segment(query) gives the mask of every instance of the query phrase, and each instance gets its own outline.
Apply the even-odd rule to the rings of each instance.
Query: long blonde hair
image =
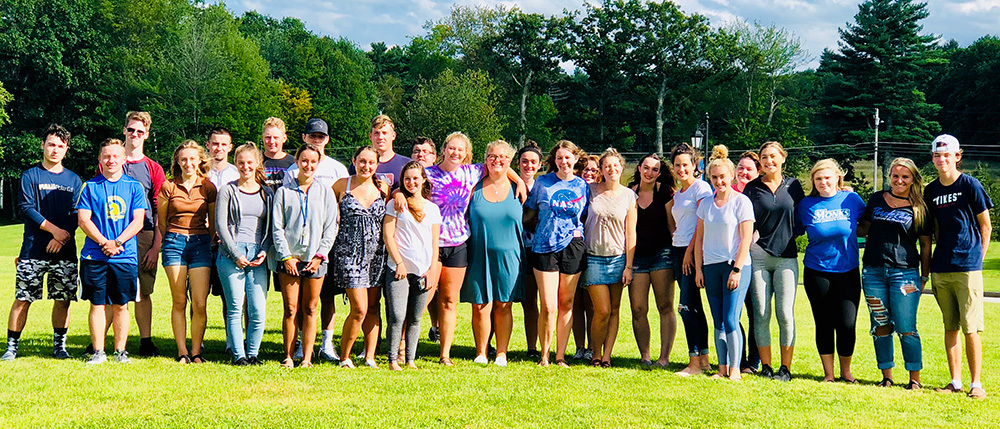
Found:
[[[923,182],[921,173],[913,161],[909,158],[902,157],[893,159],[889,169],[890,175],[893,168],[897,166],[901,166],[908,169],[914,181],[910,185],[908,199],[912,207],[913,213],[913,222],[916,229],[922,228],[926,219],[927,207],[922,195]]]
[[[179,183],[182,179],[182,170],[178,162],[179,154],[182,150],[189,149],[195,149],[199,158],[200,163],[196,173],[199,178],[206,177],[211,167],[207,152],[204,147],[193,140],[186,140],[178,146],[173,153],[170,172],[171,170],[172,179]]]
[[[814,175],[819,171],[825,169],[832,169],[838,177],[837,189],[843,189],[845,184],[844,179],[845,174],[839,165],[835,160],[827,158],[819,161],[813,166],[810,172],[810,184],[813,186],[809,196],[819,196],[819,192],[814,183]]]

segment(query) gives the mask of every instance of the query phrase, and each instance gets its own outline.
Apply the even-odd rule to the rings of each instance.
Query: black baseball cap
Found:
[[[308,120],[305,128],[303,132],[305,134],[321,133],[328,136],[329,134],[329,129],[327,124],[324,120],[317,118],[313,118]]]

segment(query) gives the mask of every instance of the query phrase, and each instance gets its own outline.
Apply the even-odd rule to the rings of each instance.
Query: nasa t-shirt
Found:
[[[832,197],[811,196],[803,198],[796,210],[796,234],[806,233],[808,242],[803,261],[804,266],[822,272],[840,273],[849,271],[859,267],[859,249],[856,232],[857,225],[865,210],[865,204],[858,194],[852,192],[840,191]]]
[[[124,174],[114,183],[101,175],[85,182],[76,206],[77,210],[91,210],[91,219],[104,237],[112,240],[121,235],[133,219],[133,211],[137,209],[149,210],[142,185],[137,181]],[[125,242],[123,251],[110,257],[104,254],[99,244],[87,237],[81,252],[81,259],[112,262],[138,264],[136,241],[134,236]]]
[[[931,272],[940,273],[978,271],[982,270],[983,255],[980,231],[976,219],[976,215],[992,208],[993,203],[978,180],[966,174],[962,174],[955,182],[948,186],[941,185],[939,178],[927,185],[924,192],[924,198],[931,218],[937,223],[936,246],[933,253],[930,268]]]
[[[563,250],[575,237],[583,238],[584,226],[580,216],[587,211],[587,204],[588,186],[583,179],[575,176],[570,180],[561,180],[556,173],[550,173],[537,178],[532,191],[525,203],[526,208],[538,211],[538,222],[532,242],[532,251],[536,253],[550,253]]]

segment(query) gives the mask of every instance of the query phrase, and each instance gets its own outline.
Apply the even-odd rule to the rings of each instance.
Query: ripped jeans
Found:
[[[893,355],[894,357],[892,333],[898,333],[906,370],[919,372],[922,368],[922,349],[919,335],[916,328],[917,311],[921,294],[921,280],[919,272],[916,268],[903,269],[885,266],[865,266],[862,272],[863,292],[871,314],[871,330],[879,369],[894,368]],[[881,335],[876,333],[879,327],[889,328]]]

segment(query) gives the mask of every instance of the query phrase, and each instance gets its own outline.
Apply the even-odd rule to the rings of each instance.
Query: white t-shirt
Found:
[[[674,202],[671,213],[675,220],[676,229],[672,237],[672,245],[676,247],[686,247],[690,245],[696,229],[697,223],[697,214],[698,202],[704,198],[712,196],[712,189],[710,185],[702,180],[696,180],[684,193],[679,190],[674,194],[673,200]]]
[[[704,265],[735,261],[740,243],[740,238],[738,225],[745,221],[754,222],[755,218],[751,201],[744,194],[731,191],[733,194],[725,205],[718,207],[713,197],[703,200],[697,210],[697,217],[704,221],[703,260]],[[750,266],[749,250],[746,252],[744,266]]]
[[[396,218],[395,240],[408,274],[422,275],[430,269],[432,262],[433,245],[432,238],[433,226],[442,224],[442,218],[438,206],[427,200],[423,208],[424,216],[422,222],[417,222],[407,208],[401,213],[397,213],[393,203],[386,204],[386,216],[391,216]],[[396,265],[390,256],[387,260],[387,266],[395,272]]]
[[[317,166],[313,179],[327,187],[332,187],[335,182],[341,178],[348,177],[349,175],[347,168],[341,163],[331,157],[324,155]],[[283,180],[283,184],[294,184],[299,170],[297,163],[293,163],[287,170]]]
[[[227,167],[220,171],[216,171],[214,168],[210,168],[208,175],[209,180],[214,184],[217,190],[221,190],[226,185],[231,182],[239,179],[239,173],[237,168],[232,164],[228,164]]]

